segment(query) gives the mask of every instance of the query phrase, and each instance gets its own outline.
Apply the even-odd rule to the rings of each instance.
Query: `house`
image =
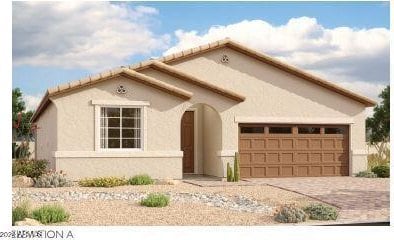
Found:
[[[204,174],[222,177],[226,176],[226,163],[233,162],[235,151],[240,153],[240,169],[242,178],[317,176],[345,176],[352,175],[367,168],[365,141],[365,108],[376,105],[374,101],[227,39],[156,59],[142,62],[131,66],[123,67],[48,89],[32,119],[38,128],[36,135],[36,159],[48,159],[51,168],[58,171],[63,170],[73,179],[102,176],[131,176],[144,172],[155,178],[182,178],[184,173]]]

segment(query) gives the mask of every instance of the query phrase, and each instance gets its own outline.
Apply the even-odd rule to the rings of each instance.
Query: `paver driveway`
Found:
[[[345,177],[310,177],[308,178],[272,178],[248,179],[244,180],[256,183],[265,184],[300,193],[333,205],[340,208],[340,214],[339,221],[348,222],[372,222],[389,221],[389,179],[375,178],[377,179],[367,178]]]

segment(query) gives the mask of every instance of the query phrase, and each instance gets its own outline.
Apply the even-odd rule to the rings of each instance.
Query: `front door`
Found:
[[[181,149],[183,152],[183,172],[186,173],[194,173],[194,112],[192,111],[186,111],[183,116],[181,122]]]

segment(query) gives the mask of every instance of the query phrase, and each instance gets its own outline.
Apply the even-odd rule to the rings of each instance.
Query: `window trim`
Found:
[[[92,100],[92,105],[94,105],[95,136],[94,135],[95,141],[95,146],[94,150],[102,152],[133,152],[146,151],[147,147],[147,113],[146,108],[151,104],[146,101],[114,101],[96,100]],[[141,148],[101,148],[100,139],[101,138],[100,133],[100,112],[102,107],[115,108],[139,108],[141,112]]]

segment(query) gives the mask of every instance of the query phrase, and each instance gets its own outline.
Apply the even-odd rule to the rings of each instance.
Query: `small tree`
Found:
[[[227,182],[233,182],[233,171],[230,165],[230,163],[227,163]]]
[[[380,94],[379,96],[382,100],[380,104],[375,107],[373,116],[366,119],[366,128],[368,136],[368,142],[375,147],[378,153],[379,158],[384,159],[390,156],[382,156],[386,154],[387,144],[390,140],[390,86],[387,86]]]
[[[239,160],[239,153],[237,152],[235,153],[234,164],[234,182],[238,182],[240,179],[240,175]]]

